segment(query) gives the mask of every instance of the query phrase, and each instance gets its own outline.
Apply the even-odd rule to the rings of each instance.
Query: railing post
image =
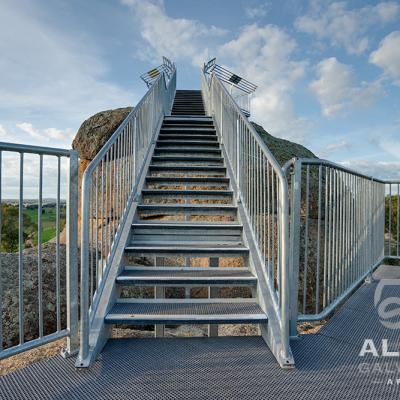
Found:
[[[297,337],[298,299],[299,270],[300,252],[300,227],[301,221],[300,217],[301,211],[301,161],[296,160],[293,167],[291,183],[292,195],[290,233],[290,252],[289,256],[290,258],[289,262],[290,290],[290,337]]]
[[[237,117],[236,122],[236,174],[237,194],[237,200],[241,199],[240,198],[240,167],[239,169],[240,161],[240,141],[239,120]]]
[[[80,294],[81,323],[80,326],[80,344],[79,355],[76,366],[79,367],[87,367],[87,359],[89,355],[89,231],[88,227],[89,223],[89,211],[90,193],[89,189],[90,181],[85,173],[82,180],[82,189],[81,230],[81,277],[80,282],[81,286]]]
[[[78,155],[75,150],[71,150],[70,155],[68,159],[67,192],[66,249],[66,290],[67,312],[67,329],[69,333],[67,340],[66,348],[62,350],[62,356],[68,357],[76,354],[79,348],[78,335],[78,252],[77,248],[78,232],[77,222],[78,214]]]

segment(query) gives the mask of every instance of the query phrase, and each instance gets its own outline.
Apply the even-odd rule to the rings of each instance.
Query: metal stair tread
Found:
[[[261,323],[267,321],[267,317],[258,304],[254,299],[216,299],[204,301],[194,300],[187,301],[183,300],[173,301],[166,300],[160,301],[155,300],[145,301],[125,301],[115,303],[105,318],[105,323],[131,323],[135,324],[157,323],[205,323],[209,322],[214,323]]]
[[[145,195],[158,195],[156,196],[163,195],[203,195],[212,196],[214,195],[233,196],[233,190],[189,190],[181,189],[183,190],[175,189],[171,190],[165,189],[142,189],[142,194]]]
[[[120,284],[132,284],[149,283],[154,284],[158,283],[177,284],[181,283],[190,284],[217,284],[254,285],[258,281],[248,268],[213,268],[209,267],[201,268],[184,267],[180,268],[160,267],[131,267],[128,269],[124,269],[115,281]]]
[[[179,170],[204,171],[226,171],[226,167],[224,166],[215,165],[211,166],[195,165],[191,166],[181,165],[167,166],[151,164],[149,167],[149,170],[170,171]]]
[[[193,251],[206,249],[209,250],[214,250],[218,251],[222,249],[243,251],[249,249],[240,242],[231,242],[221,243],[213,241],[205,242],[195,241],[191,242],[173,241],[134,241],[124,248],[131,250],[136,248],[157,249],[161,248],[171,250],[169,249],[173,248],[177,250],[182,249],[192,249]]]
[[[205,156],[203,157],[195,156],[191,157],[185,156],[163,156],[153,155],[152,160],[157,161],[216,161],[223,162],[225,158],[216,156],[214,157]]]
[[[139,227],[159,227],[166,228],[170,227],[177,228],[197,228],[202,229],[200,228],[215,229],[222,229],[226,228],[229,229],[236,228],[242,230],[243,226],[236,222],[229,223],[225,222],[219,223],[214,222],[194,221],[174,221],[176,222],[166,221],[165,222],[159,221],[155,222],[136,222],[132,223],[132,228]]]
[[[157,209],[174,209],[178,208],[187,209],[193,209],[193,210],[197,209],[201,210],[206,209],[210,209],[233,210],[237,210],[237,206],[232,205],[218,204],[182,204],[179,203],[175,204],[139,204],[137,207],[140,209],[146,209],[150,210]]]

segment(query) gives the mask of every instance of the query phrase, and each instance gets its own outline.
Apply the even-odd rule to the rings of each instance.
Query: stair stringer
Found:
[[[79,368],[89,367],[95,361],[107,342],[110,336],[110,326],[105,323],[105,317],[114,304],[118,296],[118,291],[116,279],[122,271],[124,267],[125,255],[125,249],[129,242],[131,237],[131,227],[137,211],[137,207],[140,202],[141,194],[153,155],[157,140],[164,118],[162,117],[159,122],[152,139],[142,166],[139,172],[138,182],[132,193],[131,198],[128,202],[126,216],[121,227],[121,233],[116,244],[116,249],[112,257],[111,265],[105,273],[97,294],[93,301],[93,307],[92,316],[89,322],[90,326],[89,341],[89,355],[85,360],[81,360],[78,355],[75,366]]]
[[[243,226],[243,239],[245,244],[249,249],[249,267],[253,273],[257,278],[257,300],[260,306],[266,314],[268,319],[268,324],[260,324],[261,333],[262,337],[272,352],[282,368],[293,368],[295,363],[290,347],[289,350],[290,358],[282,357],[282,341],[281,324],[279,314],[279,307],[276,294],[273,285],[267,277],[265,273],[265,266],[257,246],[247,213],[240,199],[235,176],[227,153],[224,145],[221,139],[219,128],[214,120],[214,125],[220,140],[222,152],[227,169],[227,173],[230,179],[231,188],[234,192],[237,200],[238,214],[238,220]]]

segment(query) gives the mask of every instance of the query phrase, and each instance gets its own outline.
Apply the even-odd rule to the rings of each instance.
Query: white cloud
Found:
[[[0,124],[0,138],[5,138],[9,135],[8,134],[5,128]]]
[[[230,64],[228,66],[259,86],[252,99],[252,119],[261,124],[272,134],[300,141],[304,141],[304,127],[307,122],[296,115],[292,101],[291,94],[297,81],[303,76],[306,64],[304,61],[294,60],[294,53],[297,47],[296,41],[277,26],[269,25],[260,27],[255,24],[244,27],[237,38],[221,46],[218,52],[222,59]]]
[[[22,111],[27,114],[39,112],[43,115],[50,113],[54,117],[80,122],[89,115],[104,109],[132,104],[134,99],[132,93],[107,80],[108,65],[98,53],[98,47],[78,32],[79,38],[74,36],[74,32],[63,33],[58,29],[56,21],[53,25],[44,19],[45,10],[40,11],[30,2],[23,2],[2,1],[0,17],[0,86],[1,90],[0,109],[2,113],[18,113]]]
[[[326,149],[331,152],[340,150],[345,149],[349,147],[349,143],[345,140],[343,140],[337,143],[333,143],[326,146]]]
[[[372,141],[373,144],[378,146],[388,154],[392,156],[394,158],[400,160],[400,140],[390,135],[388,136],[384,136],[380,136],[374,137]]]
[[[143,59],[151,60],[153,62],[158,61],[162,56],[166,56],[174,61],[186,60],[190,60],[193,65],[198,66],[208,59],[208,48],[210,40],[225,34],[225,30],[212,26],[205,25],[195,20],[183,18],[173,18],[167,15],[163,0],[122,0],[122,3],[129,6],[133,13],[140,30],[141,37],[146,42],[145,46],[141,45],[137,55]]]
[[[270,7],[270,3],[266,2],[265,3],[255,6],[251,7],[251,6],[245,8],[245,12],[247,17],[253,19],[263,17],[266,15]]]
[[[387,162],[371,160],[363,159],[359,159],[357,160],[346,160],[339,163],[346,167],[354,169],[363,173],[367,175],[382,179],[400,179],[400,162],[395,161],[391,162]]]
[[[295,27],[302,32],[314,35],[319,39],[329,41],[331,45],[345,48],[349,54],[362,54],[369,46],[369,39],[368,30],[377,25],[383,25],[396,20],[400,7],[399,3],[390,1],[391,2],[382,2],[374,6],[368,5],[361,8],[349,10],[346,2],[325,2],[317,3],[307,14],[297,18],[295,22]]]
[[[42,139],[42,135],[39,132],[39,131],[35,129],[31,123],[23,122],[24,123],[20,123],[16,124],[17,128],[21,129],[24,132],[30,135],[32,138],[37,139]]]
[[[319,62],[316,68],[318,78],[310,83],[310,89],[317,97],[321,105],[323,115],[330,117],[334,116],[345,110],[356,107],[366,107],[370,105],[380,97],[383,92],[380,80],[375,81],[371,83],[365,82],[357,84],[352,68],[348,65],[339,62],[334,56],[323,60]]]
[[[31,138],[35,139],[36,143],[38,142],[42,144],[44,143],[58,146],[62,145],[70,148],[73,136],[73,132],[69,129],[63,131],[59,129],[55,128],[48,128],[43,130],[39,130],[35,128],[32,124],[27,122],[26,122],[16,124],[16,127],[28,134]]]
[[[378,49],[371,53],[369,58],[369,62],[383,69],[385,75],[393,79],[394,83],[400,86],[400,31],[394,31],[385,37],[380,43]]]

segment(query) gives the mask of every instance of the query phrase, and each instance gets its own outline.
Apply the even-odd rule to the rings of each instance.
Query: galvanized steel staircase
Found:
[[[154,287],[154,299],[145,298],[118,297],[105,317],[106,324],[130,325],[171,324],[216,324],[265,323],[268,318],[255,299],[257,280],[248,267],[249,248],[244,244],[242,226],[238,219],[238,209],[231,188],[218,137],[211,117],[206,117],[200,91],[176,91],[171,117],[165,117],[162,125],[139,199],[124,256],[125,264],[116,278],[117,288],[129,286]],[[220,298],[220,287],[249,287],[247,298]],[[186,298],[165,298],[166,287],[186,287]],[[208,298],[190,298],[190,290],[194,287],[208,287]],[[150,258],[153,266],[144,266],[142,257]],[[217,334],[217,330],[210,328],[210,334]],[[157,335],[162,335],[162,330],[156,329]]]

